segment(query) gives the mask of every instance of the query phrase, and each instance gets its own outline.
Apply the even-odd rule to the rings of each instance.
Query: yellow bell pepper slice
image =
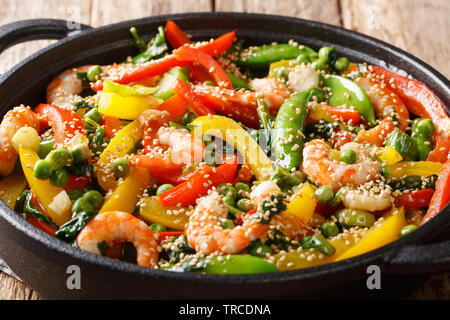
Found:
[[[270,177],[274,172],[272,165],[272,163],[265,153],[251,136],[235,121],[227,117],[215,115],[213,116],[204,116],[196,118],[191,124],[195,126],[194,130],[194,134],[196,137],[201,139],[205,136],[210,135],[218,137],[232,146],[237,149],[246,160],[246,161],[251,167],[253,172],[258,180],[264,180]]]
[[[335,121],[327,111],[325,111],[319,103],[314,103],[308,113],[308,118],[315,121],[325,120],[331,122],[335,122]]]
[[[144,191],[151,183],[151,176],[150,171],[146,168],[132,167],[129,174],[104,203],[99,212],[116,211],[121,211],[131,213],[135,210],[137,202]]]
[[[392,170],[391,178],[400,178],[404,176],[413,175],[417,175],[426,177],[434,174],[439,175],[439,172],[443,164],[439,162],[425,161],[416,161],[418,162],[410,161],[406,162],[400,162],[388,167]]]
[[[141,200],[140,211],[139,213],[142,218],[148,222],[161,224],[169,228],[182,231],[184,230],[189,218],[186,213],[190,210],[186,208],[174,207],[165,207],[161,205],[156,196],[148,197]],[[179,212],[175,215],[174,212]]]
[[[390,146],[385,146],[387,147],[381,148],[382,150],[381,155],[378,157],[387,164],[385,165],[391,166],[403,160],[403,157],[398,153],[394,147]]]
[[[296,63],[295,59],[291,59],[293,60],[283,60],[271,63],[269,68],[269,72],[268,77],[275,77],[276,73],[276,70],[279,68],[292,68]]]
[[[163,101],[151,95],[153,93],[158,89],[141,86],[133,86],[133,87],[124,85],[116,84],[109,81],[105,81],[103,90],[100,96],[98,109],[100,113],[110,116],[119,117],[117,118],[132,120],[136,119],[142,112],[148,109],[155,108]]]
[[[17,172],[9,175],[0,181],[0,199],[6,203],[10,208],[14,210],[15,204],[16,199],[20,196],[25,189],[27,184],[27,182],[22,172]]]
[[[379,248],[396,240],[399,239],[399,234],[401,230],[406,224],[405,215],[405,211],[403,207],[399,209],[394,209],[394,211],[388,215],[384,217],[384,221],[375,223],[358,243],[343,254],[337,257],[335,261],[339,261],[357,256]]]
[[[352,247],[359,241],[359,234],[349,232],[347,233],[342,233],[336,237],[327,241],[336,249],[334,254],[328,257],[317,251],[302,250],[301,252],[292,251],[285,253],[279,253],[275,255],[275,265],[280,271],[284,271],[307,268],[334,262],[334,260]]]
[[[55,211],[53,202],[55,197],[59,196],[61,193],[65,193],[64,197],[68,197],[64,189],[52,185],[49,180],[41,180],[36,178],[33,173],[35,164],[40,158],[36,152],[28,148],[21,148],[19,150],[20,161],[22,166],[23,171],[29,186],[33,193],[39,200],[44,209],[46,214],[59,226],[71,219],[70,209],[72,204],[69,199],[66,205],[58,210],[59,212]]]
[[[296,194],[291,202],[287,204],[286,211],[285,209],[284,213],[295,216],[301,219],[306,223],[308,223],[313,215],[315,208],[317,204],[317,200],[314,194],[314,188],[306,181],[300,188],[298,193]]]
[[[117,182],[113,174],[110,169],[110,164],[114,159],[123,157],[133,149],[137,142],[141,140],[143,133],[142,125],[139,120],[134,120],[119,131],[109,143],[108,145],[101,154],[97,163],[96,174],[99,185],[101,186],[104,191],[116,188]]]

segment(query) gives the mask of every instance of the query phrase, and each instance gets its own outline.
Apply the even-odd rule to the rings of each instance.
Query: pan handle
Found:
[[[0,53],[6,49],[16,44],[30,40],[45,39],[61,39],[83,30],[89,29],[92,27],[75,22],[65,20],[53,19],[31,19],[29,20],[21,20],[4,25],[0,27]]]
[[[420,245],[410,245],[401,247],[395,251],[388,257],[386,262],[389,272],[394,274],[401,273],[411,273],[415,274],[422,273],[429,273],[446,271],[450,271],[450,239],[442,242]]]

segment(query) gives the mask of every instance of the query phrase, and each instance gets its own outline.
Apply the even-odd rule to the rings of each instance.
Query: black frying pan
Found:
[[[337,292],[350,283],[358,283],[365,286],[368,266],[374,264],[380,266],[384,278],[396,278],[400,275],[450,270],[450,241],[428,244],[432,239],[448,230],[450,223],[450,205],[446,206],[439,215],[411,234],[382,248],[348,260],[303,270],[253,275],[205,275],[189,273],[176,273],[145,268],[92,254],[78,249],[51,237],[32,226],[0,201],[0,254],[16,274],[26,283],[46,298],[158,298],[162,299],[191,298],[256,298],[311,297],[313,293]],[[320,23],[287,17],[236,13],[192,13],[152,17],[130,21],[93,29],[81,25],[82,31],[74,34],[65,20],[31,20],[15,22],[0,28],[0,50],[25,40],[50,38],[63,39],[58,42],[24,60],[0,77],[0,111],[3,116],[9,108],[23,103],[32,106],[44,101],[46,85],[63,70],[85,64],[108,64],[138,53],[130,41],[129,27],[136,26],[141,34],[148,38],[155,34],[158,26],[163,25],[168,18],[172,19],[196,39],[209,39],[235,28],[239,38],[244,38],[248,44],[262,44],[276,41],[281,43],[292,39],[315,48],[335,44],[339,52],[353,61],[365,61],[371,64],[395,66],[407,72],[430,87],[449,111],[450,101],[450,83],[443,75],[425,63],[405,52],[375,39],[341,28]],[[72,265],[79,266],[81,273],[81,289],[69,290],[66,283],[69,276],[66,269]]]

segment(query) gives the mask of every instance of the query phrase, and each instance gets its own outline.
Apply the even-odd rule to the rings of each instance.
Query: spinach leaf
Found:
[[[58,227],[52,220],[52,219],[47,216],[43,214],[35,207],[31,201],[32,197],[33,197],[32,193],[28,190],[26,190],[16,199],[15,206],[15,210],[18,212],[26,214],[46,223],[53,227],[58,228]]]
[[[84,228],[88,221],[94,217],[98,213],[94,211],[82,211],[73,218],[61,226],[57,232],[55,233],[55,237],[67,242],[72,242],[83,228]]]
[[[158,28],[158,33],[150,42],[147,47],[145,51],[141,52],[139,55],[135,56],[132,60],[133,64],[145,63],[155,58],[158,58],[162,56],[164,52],[168,51],[168,47],[165,38],[164,30],[163,26]]]
[[[85,160],[85,161],[65,167],[66,168],[68,173],[73,175],[82,176],[93,176],[93,165],[87,160]]]
[[[89,110],[95,107],[91,105],[83,99],[84,100],[82,100],[74,105],[73,111],[75,112],[79,109],[81,109],[85,108]]]

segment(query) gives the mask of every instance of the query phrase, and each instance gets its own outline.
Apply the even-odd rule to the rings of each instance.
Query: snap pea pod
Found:
[[[277,61],[284,60],[294,59],[302,53],[308,57],[317,57],[318,53],[309,47],[301,45],[281,44],[272,44],[270,45],[265,45],[247,50],[242,51],[240,58],[237,62],[238,65],[255,69],[261,69],[269,67],[270,64]]]
[[[276,164],[289,171],[293,168],[297,168],[300,164],[305,137],[303,132],[307,114],[307,104],[311,97],[316,95],[316,90],[312,89],[299,93],[294,94],[282,104],[279,110],[273,126],[273,138],[272,143]]]
[[[353,106],[364,119],[369,122],[370,125],[375,126],[376,124],[376,120],[374,110],[369,98],[362,88],[350,79],[335,75],[321,75],[321,81],[324,87],[328,87],[331,91],[331,94],[328,99],[328,104],[331,106],[339,106],[346,105],[349,107]]]
[[[188,272],[192,271],[210,274],[249,274],[262,273],[277,272],[278,270],[274,265],[261,258],[249,255],[232,255],[228,258],[222,257],[222,256],[211,258],[207,264],[205,259],[201,259],[195,266],[191,266],[188,260],[181,266],[171,266],[167,268],[167,270],[179,272]]]
[[[236,76],[232,73],[227,71],[225,71],[232,85],[235,90],[238,90],[242,88],[244,89],[251,90],[251,88],[249,84],[247,82]]]
[[[257,112],[261,129],[258,136],[258,143],[263,149],[267,154],[270,158],[271,152],[271,139],[273,132],[273,125],[274,119],[270,115],[266,104],[262,96],[257,96],[257,102],[258,106],[257,108]]]
[[[409,161],[416,161],[418,157],[417,144],[416,140],[415,140],[405,133],[398,129],[396,129],[387,136],[386,142],[386,146],[391,146],[395,148],[398,153],[402,156],[404,160]]]
[[[411,137],[416,141],[417,149],[417,154],[418,160],[422,161],[427,159],[429,154],[432,150],[431,140],[431,136],[434,131],[434,126],[430,119],[424,119],[418,118],[413,121],[411,128],[412,132]]]

